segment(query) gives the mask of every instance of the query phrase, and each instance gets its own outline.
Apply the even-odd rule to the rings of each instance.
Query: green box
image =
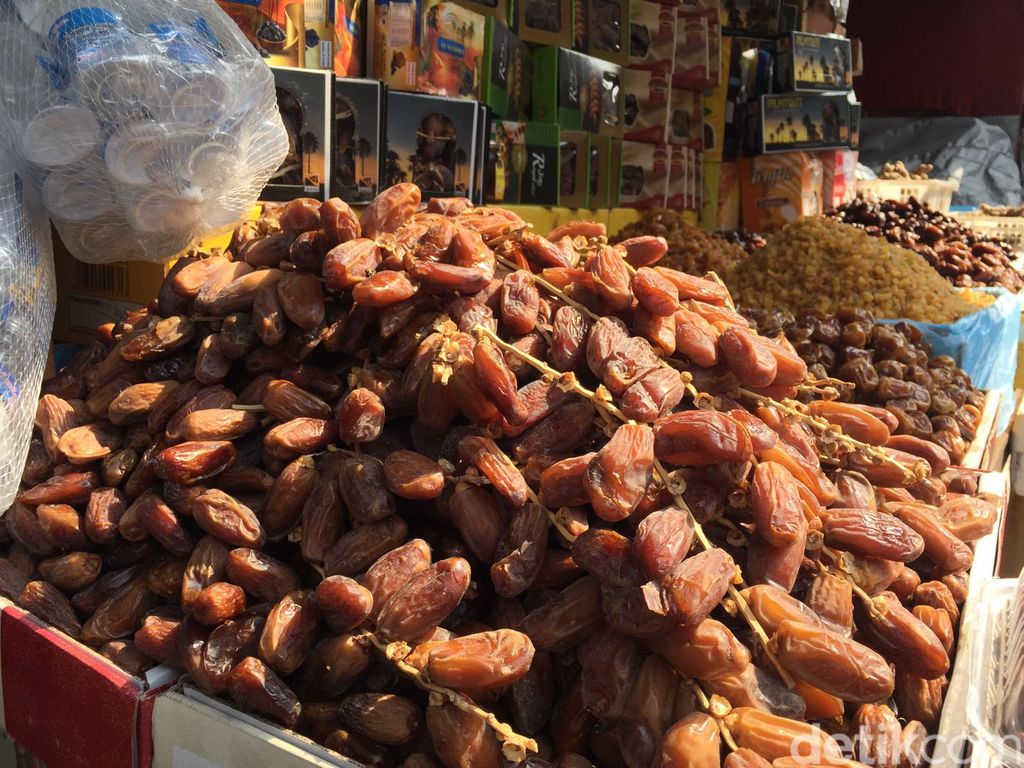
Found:
[[[612,137],[604,136],[591,136],[590,161],[590,169],[589,208],[594,209],[610,208],[612,204],[611,196],[612,158]]]
[[[559,204],[559,133],[557,125],[551,124],[494,120],[491,124],[485,184],[487,204],[525,204],[555,206]]]
[[[590,134],[585,131],[564,131],[560,131],[559,155],[559,206],[570,208],[589,208],[590,172]]]
[[[619,65],[567,49],[547,46],[535,49],[533,55],[533,117],[535,121],[558,123],[563,130],[579,130],[613,136],[622,136],[624,93],[623,68]]]
[[[485,52],[483,59],[481,87],[481,100],[490,106],[496,116],[508,120],[519,120],[530,101],[530,92],[532,85],[530,53],[526,45],[511,30],[507,25],[493,18],[487,18]]]

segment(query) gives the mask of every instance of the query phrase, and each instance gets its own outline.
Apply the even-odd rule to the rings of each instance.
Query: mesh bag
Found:
[[[35,191],[24,185],[9,156],[0,151],[0,436],[0,512],[11,505],[18,490],[32,432],[38,394],[46,362],[55,308],[54,267],[49,225],[35,197]]]
[[[38,189],[44,207],[71,253],[81,260],[96,263],[137,260],[161,262],[174,256],[199,236],[227,229],[244,218],[286,153],[288,142],[277,108],[272,73],[232,21],[210,0],[0,0],[0,55],[6,66],[0,82],[0,120],[25,178]]]

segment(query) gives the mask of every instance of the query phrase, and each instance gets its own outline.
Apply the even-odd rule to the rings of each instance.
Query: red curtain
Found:
[[[961,116],[1020,115],[1024,104],[1024,0],[851,0],[848,17],[848,35],[863,40],[864,74],[854,80],[855,89],[868,114],[874,116],[934,113]]]

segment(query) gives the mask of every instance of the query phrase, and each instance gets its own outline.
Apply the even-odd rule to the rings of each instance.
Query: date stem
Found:
[[[532,274],[535,282],[563,301],[589,317],[593,322],[599,320],[600,316],[590,310],[583,305],[571,298],[562,290],[550,282],[536,274]],[[513,262],[501,256],[495,254],[496,261],[504,266],[514,270],[518,270],[522,268]]]
[[[714,719],[723,739],[730,751],[734,752],[739,748],[724,720],[724,716],[732,707],[727,701],[723,707],[716,706],[717,702],[709,699],[697,681],[690,680],[686,682],[693,692],[702,709]],[[722,699],[717,696],[713,699]]]
[[[475,326],[474,333],[478,339],[485,338],[512,354],[516,355],[542,373],[564,383],[563,388],[589,400],[600,410],[605,410],[626,424],[635,425],[614,403],[610,394],[602,387],[595,391],[589,390],[581,384],[572,372],[564,373],[558,372],[542,361],[501,340],[498,336],[483,326]],[[742,614],[757,636],[766,654],[776,668],[783,682],[791,689],[796,683],[769,648],[769,638],[735,585],[729,585],[729,594],[737,603]],[[703,549],[708,550],[716,548],[710,540],[682,497],[678,484],[674,482],[659,460],[655,458],[654,466],[662,482],[672,495],[675,504],[686,512],[694,528],[696,537]],[[536,497],[531,488],[530,496],[537,504]],[[554,524],[554,519],[549,511],[549,518]],[[741,586],[746,586],[741,577]]]
[[[535,753],[539,750],[536,741],[518,734],[507,724],[501,721],[491,713],[481,708],[457,691],[434,684],[425,674],[403,660],[412,651],[408,644],[401,642],[388,643],[368,629],[355,637],[370,642],[392,664],[419,687],[448,701],[461,710],[480,718],[494,731],[502,742],[502,750],[505,758],[517,764],[525,760],[530,752]]]

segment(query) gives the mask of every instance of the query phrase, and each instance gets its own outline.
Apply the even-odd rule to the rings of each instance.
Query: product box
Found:
[[[853,85],[853,66],[850,40],[842,37],[794,32],[790,36],[782,38],[776,42],[775,76],[777,92],[801,91],[816,92],[834,92],[851,90]]]
[[[541,122],[556,122],[565,130],[580,130],[607,135],[621,135],[623,123],[623,70],[621,66],[564,48],[542,47],[533,51],[533,80],[532,99],[534,120]]]
[[[405,182],[415,183],[421,188],[424,198],[458,196],[473,198],[475,174],[474,161],[479,115],[477,102],[440,97],[391,91],[387,95],[386,149],[383,187]]]
[[[460,98],[476,98],[480,96],[484,53],[486,17],[447,0],[424,0],[419,41],[419,63],[417,69],[416,91],[423,93]]]
[[[862,106],[859,102],[854,102],[849,105],[850,120],[849,139],[849,147],[853,149],[859,148],[860,130]]]
[[[805,152],[793,152],[781,154],[756,156],[742,160],[740,167],[740,183],[742,202],[742,223],[746,229],[756,232],[772,232],[801,217],[819,215],[822,211],[822,163],[815,155]]]
[[[625,71],[624,127],[623,138],[628,140],[666,143],[670,121],[670,78],[667,72],[647,70],[637,70],[630,68]]]
[[[670,97],[670,118],[668,126],[669,141],[674,144],[684,145],[697,150],[703,149],[704,141],[704,106],[703,95],[698,91],[673,88]]]
[[[330,0],[218,0],[218,4],[236,23],[268,64],[313,69],[331,69],[333,64],[334,26],[331,19],[334,12]],[[341,37],[346,37],[350,32],[342,16],[341,23]]]
[[[609,208],[613,209],[620,206],[621,169],[622,157],[622,139],[615,137],[611,137],[609,142],[610,148],[610,157],[609,168],[610,172],[609,181]]]
[[[826,209],[840,206],[852,200],[856,195],[856,173],[858,154],[856,150],[831,150],[823,151],[819,155],[822,165],[822,207]]]
[[[590,174],[590,134],[585,131],[561,131],[559,139],[559,206],[569,208],[587,208],[589,204]]]
[[[531,59],[527,46],[503,22],[488,17],[485,30],[485,54],[482,60],[481,98],[493,111],[498,118],[516,121],[523,115],[525,108],[530,102],[530,92],[532,84]]]
[[[681,6],[677,12],[676,40],[672,82],[674,87],[681,88],[700,89],[710,85],[709,65],[709,14],[690,11]]]
[[[558,159],[559,143],[558,126],[554,124],[513,122],[495,119],[491,121],[488,148],[488,160],[485,166],[485,204],[519,204],[524,202],[524,198],[532,204],[550,206],[558,205]]]
[[[849,0],[799,0],[802,4],[799,31],[816,34],[834,34],[845,35],[845,27],[849,5]]]
[[[611,189],[613,176],[612,163],[612,137],[593,135],[590,138],[590,164],[589,175],[590,179],[589,200],[589,208],[597,210],[612,207],[612,193]]]
[[[334,87],[333,175],[330,193],[354,205],[372,201],[380,189],[381,165],[383,160],[386,90],[380,81],[342,78],[337,78]]]
[[[573,0],[515,0],[514,16],[515,22],[513,26],[515,32],[523,41],[534,44],[570,47],[574,39],[572,14],[573,8]]]
[[[787,35],[793,32],[801,29],[801,7],[799,3],[795,2],[781,2],[780,7],[778,26],[778,35]]]
[[[493,115],[489,107],[483,103],[477,102],[477,131],[474,145],[473,166],[474,170],[473,193],[470,199],[475,205],[482,205],[484,201],[485,166],[487,161],[490,132],[490,125]]]
[[[643,209],[665,206],[668,188],[670,159],[668,145],[659,145],[623,140],[622,145],[621,176],[619,206]]]
[[[719,165],[718,172],[719,176],[718,185],[717,214],[718,228],[723,231],[731,231],[739,228],[741,220],[741,187],[740,182],[741,170],[739,161],[723,162]]]
[[[336,76],[356,78],[364,76],[363,62],[364,54],[364,30],[362,21],[365,17],[362,0],[334,0],[334,20],[333,69]]]
[[[285,201],[300,197],[313,197],[325,201],[330,195],[330,178],[332,165],[331,124],[334,109],[333,98],[334,74],[329,71],[305,70],[287,67],[272,67],[275,79],[278,106],[289,140],[289,150],[281,166],[271,177],[262,194],[262,200]]]
[[[381,80],[391,89],[406,91],[415,91],[419,58],[419,36],[422,11],[420,0],[373,0],[368,4],[367,67],[371,77]]]
[[[454,0],[460,5],[475,12],[504,22],[508,22],[508,16],[509,4],[508,0]]]
[[[702,101],[703,105],[703,149],[706,159],[718,161],[722,159],[725,144],[728,84],[721,84],[707,91]]]
[[[133,676],[92,650],[3,599],[0,603],[0,688],[2,692],[1,729],[21,747],[37,758],[36,766],[102,766],[106,768],[130,768],[152,765],[152,709],[154,698],[176,680],[180,673],[165,666],[154,667],[143,677]]]
[[[767,37],[777,33],[779,24],[780,0],[728,0],[722,4],[720,12],[720,23],[723,34],[757,37]]]
[[[626,65],[629,60],[630,32],[630,0],[573,0],[573,49],[621,65]]]
[[[650,0],[633,0],[630,9],[630,47],[629,66],[636,68],[671,72],[675,61],[677,16],[677,11],[675,7]]]
[[[689,208],[691,204],[688,187],[688,175],[691,171],[688,148],[680,145],[670,145],[670,163],[669,176],[666,199],[666,207],[671,210],[681,211]]]
[[[763,95],[760,101],[760,150],[767,153],[846,147],[850,141],[850,105],[846,94],[821,94],[795,93],[778,95]]]

